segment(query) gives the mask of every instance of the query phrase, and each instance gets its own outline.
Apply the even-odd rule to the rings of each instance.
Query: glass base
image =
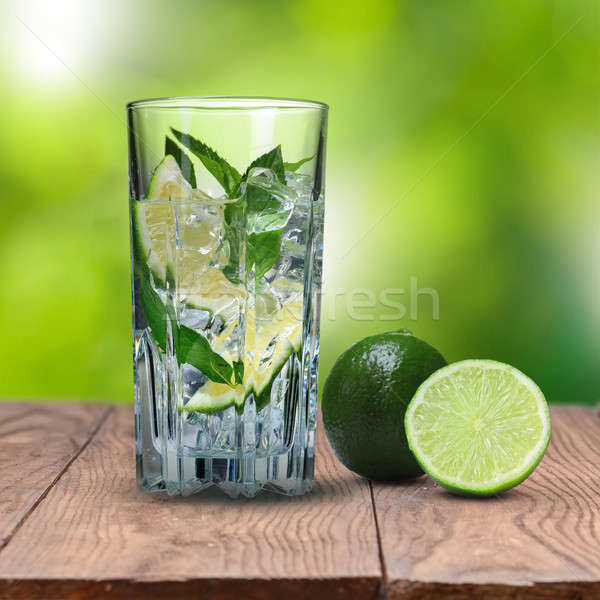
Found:
[[[279,456],[258,458],[205,458],[187,457],[175,458],[174,466],[180,476],[175,479],[166,478],[161,474],[145,473],[144,456],[137,455],[138,485],[144,492],[165,492],[170,495],[188,496],[215,486],[229,496],[235,498],[240,496],[253,497],[263,490],[291,496],[304,494],[311,489],[314,466],[314,456],[297,457],[291,452]]]
[[[147,334],[143,331],[136,337],[135,372],[135,422],[137,477],[138,485],[143,491],[189,496],[214,486],[231,497],[253,497],[262,490],[293,496],[303,494],[310,490],[314,472],[314,456],[317,404],[317,377],[318,343],[301,363],[299,355],[293,354],[283,366],[272,387],[270,402],[258,411],[253,394],[247,398],[241,411],[232,406],[215,414],[203,414],[181,410],[169,385],[169,371],[164,368],[165,359]]]

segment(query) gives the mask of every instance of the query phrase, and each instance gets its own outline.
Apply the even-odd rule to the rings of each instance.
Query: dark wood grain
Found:
[[[552,407],[552,437],[550,446],[540,466],[528,480],[513,490],[489,499],[470,499],[453,496],[425,477],[406,484],[372,484],[389,600],[408,599],[417,600],[449,598],[458,599],[487,598],[600,599],[600,419],[593,411],[580,407]]]
[[[1,403],[0,411],[0,548],[4,545],[16,529],[88,441],[109,408],[105,406],[82,404]]]
[[[0,555],[0,599],[119,599],[142,598],[231,600],[377,598],[424,600],[449,598],[593,600],[600,597],[600,416],[584,408],[552,407],[552,442],[538,470],[523,485],[492,499],[467,499],[450,495],[425,477],[405,484],[372,484],[380,540],[378,549],[369,485],[343,468],[334,458],[321,430],[318,444],[316,486],[311,496],[292,498],[265,495],[253,500],[232,500],[212,492],[183,500],[143,494],[135,489],[131,408],[115,409],[93,437],[93,431],[103,417],[103,409],[86,405],[0,405],[0,464],[7,483],[0,492],[2,524],[10,533]],[[387,589],[382,590],[379,551],[383,560]],[[13,489],[21,500],[15,503],[7,491]]]
[[[183,499],[144,494],[136,490],[131,407],[114,410],[85,450],[50,491],[43,501],[0,554],[0,598],[204,598],[225,599],[308,598],[377,598],[382,580],[375,525],[368,483],[343,468],[334,457],[321,430],[318,440],[315,489],[309,496],[292,498],[264,494],[252,500],[234,500],[210,493]]]

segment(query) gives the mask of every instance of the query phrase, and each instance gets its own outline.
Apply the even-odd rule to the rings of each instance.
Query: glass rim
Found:
[[[329,105],[319,101],[276,97],[246,96],[173,96],[142,99],[129,102],[126,106],[127,110],[144,109],[184,109],[207,110],[244,110],[249,111],[267,109],[277,109],[316,110],[329,111]]]

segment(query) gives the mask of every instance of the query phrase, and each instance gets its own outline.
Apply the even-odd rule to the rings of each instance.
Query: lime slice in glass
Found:
[[[171,155],[166,155],[156,168],[150,181],[146,199],[154,202],[135,202],[134,207],[134,231],[136,244],[139,252],[153,272],[156,281],[162,283],[165,279],[167,265],[172,254],[175,237],[175,222],[174,213],[175,207],[172,201],[179,201],[192,200],[192,188],[183,176],[175,159]]]
[[[200,190],[193,189],[185,179],[175,159],[168,154],[156,168],[149,184],[147,199],[134,205],[134,240],[137,255],[147,264],[153,274],[154,284],[159,288],[164,288],[168,270],[176,276],[178,293],[189,307],[208,311],[221,317],[225,324],[232,323],[237,317],[246,295],[245,288],[230,282],[220,269],[210,264],[219,248],[222,235],[224,205],[222,201],[213,199]]]
[[[269,403],[273,383],[285,363],[294,352],[299,352],[302,344],[302,297],[292,297],[266,320],[258,320],[254,306],[249,307],[246,314],[244,373],[244,380],[242,385],[232,388],[226,385],[209,381],[198,389],[184,408],[187,412],[195,411],[209,414],[223,410],[233,405],[241,412],[248,396],[253,393],[258,412]],[[235,359],[226,349],[220,350],[219,345],[231,335],[231,331],[227,329],[213,341],[213,347],[217,348],[225,359],[231,362]]]
[[[465,360],[440,369],[430,376],[418,389],[410,403],[405,416],[405,426],[409,446],[424,470],[441,485],[454,492],[470,495],[487,496],[509,489],[523,481],[536,467],[548,446],[550,435],[550,420],[548,406],[542,392],[534,382],[518,370],[506,364],[488,360]]]
[[[196,392],[185,406],[185,410],[189,412],[195,411],[207,414],[214,414],[222,411],[242,401],[244,397],[244,389],[241,385],[234,388],[225,384],[208,381],[205,385]]]

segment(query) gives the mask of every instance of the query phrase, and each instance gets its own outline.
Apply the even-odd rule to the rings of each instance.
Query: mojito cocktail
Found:
[[[129,105],[130,135],[130,204],[134,322],[134,374],[138,484],[144,490],[188,495],[215,484],[230,495],[253,496],[263,488],[286,494],[301,494],[310,488],[314,463],[323,219],[323,177],[326,106],[312,102],[259,99],[180,99],[141,101]]]

